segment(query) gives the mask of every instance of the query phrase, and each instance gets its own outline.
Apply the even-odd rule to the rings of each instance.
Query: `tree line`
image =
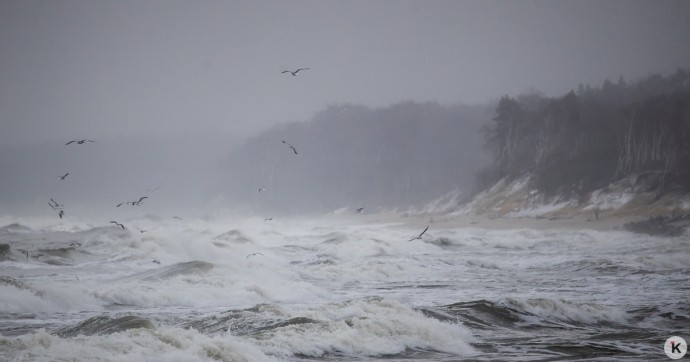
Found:
[[[672,190],[690,192],[690,71],[680,69],[668,76],[654,75],[628,84],[622,77],[615,83],[607,80],[599,87],[580,85],[576,90],[559,97],[545,97],[538,94],[525,94],[515,97],[504,96],[498,102],[493,120],[485,129],[486,145],[494,158],[493,166],[479,173],[479,184],[487,185],[504,178],[511,180],[530,173],[533,186],[547,195],[583,196],[592,191],[606,186],[612,182],[635,175],[642,175],[653,178],[653,190],[658,198]]]
[[[366,207],[367,212],[424,203],[454,192],[470,196],[475,173],[489,163],[489,156],[483,151],[481,129],[491,118],[491,108],[486,106],[453,105],[447,106],[436,103],[402,102],[387,107],[375,108],[349,104],[332,105],[315,114],[310,120],[274,127],[248,140],[231,154],[226,161],[227,174],[221,187],[225,199],[232,205],[273,212],[321,212],[346,207]],[[294,146],[298,154],[283,144],[283,140]],[[258,188],[267,189],[259,194]]]

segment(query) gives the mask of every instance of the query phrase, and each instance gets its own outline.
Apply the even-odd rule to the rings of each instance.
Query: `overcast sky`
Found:
[[[0,0],[0,141],[4,145],[36,143],[49,139],[96,138],[144,133],[185,133],[195,130],[244,136],[279,122],[305,120],[328,104],[349,102],[381,107],[404,100],[477,103],[535,88],[548,95],[561,95],[581,83],[600,84],[605,78],[634,80],[655,72],[666,74],[690,65],[690,1],[399,1],[139,1],[64,1]],[[300,67],[312,68],[294,77],[279,72]]]

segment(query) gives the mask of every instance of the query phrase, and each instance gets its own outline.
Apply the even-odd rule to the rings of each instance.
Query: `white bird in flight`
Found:
[[[61,205],[55,201],[55,200],[51,198],[49,204],[53,210],[61,210],[64,205]]]
[[[112,221],[109,223],[116,224],[114,225],[121,227],[124,231],[125,227],[123,224],[119,223],[116,221]]]
[[[296,151],[295,147],[288,143],[284,140],[282,140],[282,143],[286,144],[293,150],[294,154],[298,154],[297,149]]]
[[[83,140],[72,140],[65,144],[66,145],[73,144],[71,143],[83,144],[87,142],[96,142],[92,140],[81,139]]]
[[[140,197],[138,201],[132,202],[131,201],[132,206],[140,206],[143,201],[144,200],[148,198],[149,197],[144,196],[142,197]]]
[[[116,207],[119,207],[125,204],[128,204],[132,206],[141,206],[142,203],[144,199],[145,199],[149,198],[145,196],[143,197],[139,197],[141,198],[137,201],[126,202],[122,202],[116,205]]]
[[[409,240],[410,241],[417,240],[415,239],[420,239],[420,240],[422,239],[422,235],[428,230],[429,226],[427,226],[422,233],[418,234],[420,235],[414,238]]]
[[[280,72],[283,73],[291,73],[292,76],[297,76],[297,73],[303,70],[307,70],[311,68],[300,68],[294,71],[287,70]]]

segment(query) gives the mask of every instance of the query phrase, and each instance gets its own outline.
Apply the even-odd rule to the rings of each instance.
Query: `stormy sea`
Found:
[[[690,336],[690,237],[659,238],[622,231],[598,231],[583,229],[497,229],[434,224],[417,240],[427,223],[411,223],[399,220],[373,222],[352,217],[198,220],[150,217],[122,222],[122,226],[105,221],[100,224],[49,220],[4,220],[0,232],[0,361],[485,361],[508,360],[531,361],[578,360],[598,361],[665,360],[664,341],[672,335]]]

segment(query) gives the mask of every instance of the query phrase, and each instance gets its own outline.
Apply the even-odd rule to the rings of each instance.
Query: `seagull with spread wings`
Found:
[[[428,226],[419,234],[420,235],[414,238],[409,240],[410,241],[417,240],[415,239],[420,239],[420,240],[422,239],[422,235],[429,229],[429,226]]]
[[[128,204],[132,206],[141,206],[143,200],[147,199],[149,197],[144,196],[142,197],[140,197],[138,201],[130,201],[122,202],[116,205],[116,207],[119,207],[125,204]]]
[[[143,201],[144,200],[148,198],[147,196],[142,196],[144,197],[140,197],[138,201],[131,202],[132,206],[141,206],[141,205]]]
[[[72,140],[65,144],[66,145],[73,144],[71,143],[83,144],[87,142],[96,142],[92,140],[83,139],[81,140]]]
[[[116,221],[112,221],[109,223],[116,224],[114,225],[121,227],[124,231],[125,227],[123,224],[119,223]]]
[[[307,70],[311,68],[300,68],[294,71],[287,70],[280,72],[283,73],[291,73],[292,76],[297,76],[297,73],[303,70]]]
[[[61,205],[55,201],[55,200],[51,198],[49,204],[50,207],[54,210],[61,210],[64,205]]]
[[[289,146],[289,148],[291,148],[296,155],[298,154],[297,149],[296,151],[295,147],[288,143],[284,140],[282,140],[282,144],[283,143]]]

